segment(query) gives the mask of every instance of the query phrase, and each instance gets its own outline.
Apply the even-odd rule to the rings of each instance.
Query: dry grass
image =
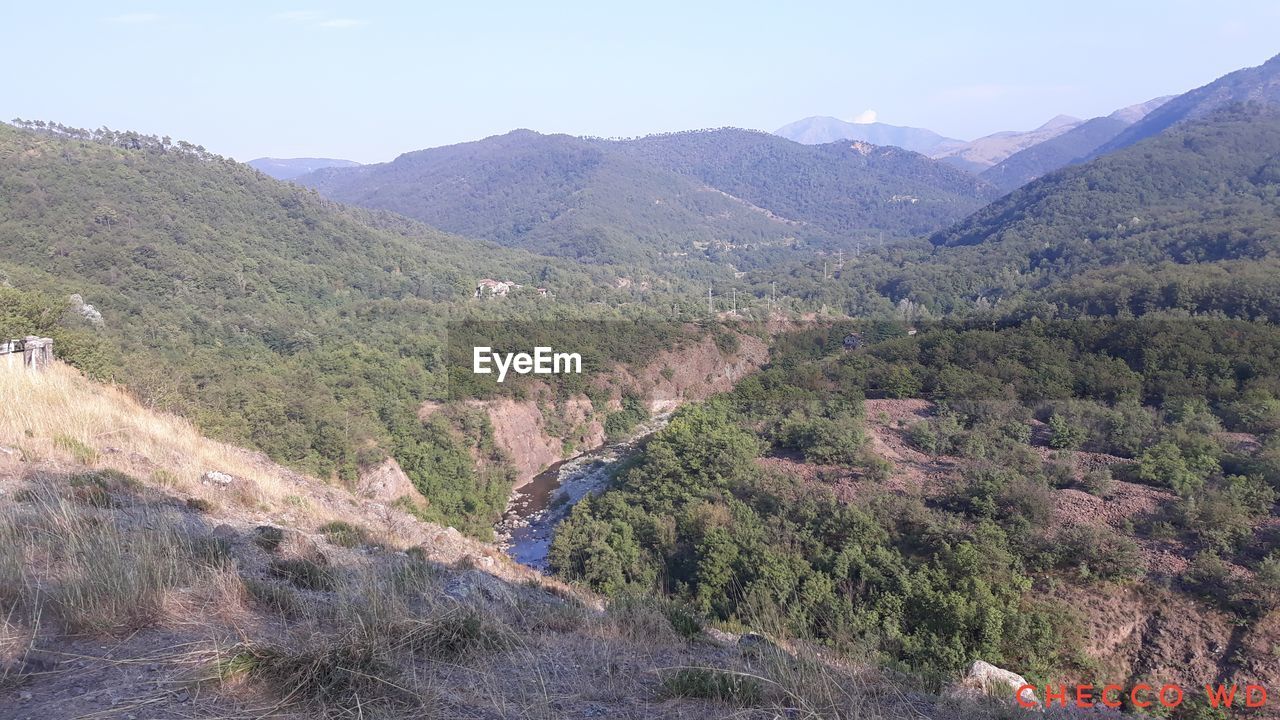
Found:
[[[120,388],[93,383],[65,365],[57,364],[40,374],[0,367],[0,445],[19,450],[24,459],[68,466],[87,466],[115,469],[138,478],[155,479],[155,484],[180,492],[195,495],[233,495],[234,501],[250,507],[263,502],[300,509],[285,499],[298,491],[271,465],[252,453],[203,437],[187,419],[146,409]],[[208,471],[226,472],[238,480],[225,492],[201,485],[201,476]]]
[[[21,503],[0,507],[0,612],[28,618],[52,615],[71,633],[113,634],[145,627],[167,613],[169,590],[203,584],[217,596],[225,593],[220,575],[232,572],[232,560],[219,542],[187,531],[172,513],[148,507],[130,515],[86,504],[74,494],[64,497],[45,486]]]

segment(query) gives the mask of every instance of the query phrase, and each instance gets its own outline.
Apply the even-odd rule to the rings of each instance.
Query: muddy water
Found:
[[[494,529],[500,544],[506,553],[519,563],[546,572],[548,568],[547,557],[556,526],[568,515],[574,505],[589,494],[603,489],[632,455],[641,441],[666,424],[668,416],[662,415],[641,426],[632,438],[603,446],[572,459],[555,464],[513,492],[502,520]]]

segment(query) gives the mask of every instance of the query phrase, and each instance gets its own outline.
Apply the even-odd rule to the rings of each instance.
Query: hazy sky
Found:
[[[883,122],[924,127],[965,140],[1000,129],[1028,129],[1061,112],[1087,118],[1156,96],[1186,91],[1240,67],[1259,64],[1280,51],[1280,3],[1275,0],[1004,2],[714,2],[653,0],[641,3],[581,2],[279,2],[166,3],[123,1],[4,2],[0,12],[0,47],[6,70],[0,88],[0,118],[50,119],[77,126],[131,129],[183,138],[244,161],[261,155],[342,157],[365,162],[387,160],[404,151],[474,139],[523,126],[545,132],[619,136],[727,125],[769,130],[808,115],[831,115],[848,119],[872,109]]]

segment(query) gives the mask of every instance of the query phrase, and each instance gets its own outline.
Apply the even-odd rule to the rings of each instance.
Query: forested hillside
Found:
[[[1271,646],[1280,634],[1263,620],[1280,607],[1280,540],[1272,526],[1280,480],[1280,335],[1269,325],[1227,320],[1037,321],[1026,323],[945,324],[910,335],[900,323],[862,324],[798,333],[775,346],[772,367],[741,382],[735,390],[679,414],[608,493],[579,505],[556,537],[551,558],[559,571],[605,593],[657,591],[722,621],[772,627],[782,634],[812,638],[846,652],[879,651],[886,661],[946,677],[979,657],[1035,676],[1111,682],[1148,672],[1189,686],[1202,678],[1276,678]],[[1235,654],[1218,654],[1239,627],[1248,627]],[[1185,618],[1185,624],[1142,620],[1168,609]],[[1116,617],[1144,630],[1132,647]],[[851,350],[847,333],[855,333],[862,345]]]
[[[789,242],[800,231],[796,226],[690,180],[629,159],[583,139],[522,130],[470,143],[408,153],[389,163],[344,170],[323,170],[298,179],[329,197],[362,206],[392,210],[448,231],[590,263],[625,262],[651,265],[683,262],[682,257],[737,245],[775,244]]]
[[[391,453],[417,469],[415,480],[432,489],[435,514],[464,528],[484,530],[510,489],[505,479],[477,477],[468,448],[485,445],[484,428],[440,418],[424,426],[415,416],[423,400],[444,397],[443,334],[445,320],[464,312],[551,318],[598,302],[596,315],[608,316],[613,276],[597,277],[559,261],[441,233],[402,217],[341,206],[185,143],[127,133],[76,130],[42,123],[31,131],[0,124],[0,278],[15,289],[0,288],[1,334],[54,333],[61,353],[92,374],[125,383],[147,403],[192,417],[206,433],[265,451],[278,460],[323,476],[352,478],[359,467]],[[555,303],[528,291],[485,304],[471,299],[477,280],[485,276],[548,287],[556,295]],[[87,306],[68,303],[73,293]]]
[[[1266,106],[1280,105],[1280,54],[1260,66],[1242,69],[1228,74],[1206,85],[1178,96],[1163,104],[1092,153],[1092,158],[1103,155],[1155,136],[1182,122],[1205,118],[1224,107],[1243,102]]]
[[[722,130],[655,136],[633,141],[610,141],[541,134],[521,130],[475,142],[408,153],[387,164],[320,171],[297,179],[336,200],[399,212],[445,230],[592,263],[617,262],[666,270],[703,261],[732,263],[736,267],[760,267],[786,255],[786,248],[852,247],[884,234],[896,239],[940,228],[982,205],[994,192],[977,180],[906,151],[845,143],[808,147],[757,131]]]
[[[786,218],[820,228],[836,238],[862,242],[883,232],[892,237],[917,236],[961,217],[995,196],[990,187],[964,173],[907,150],[843,141],[807,147],[766,133],[734,129],[724,129],[656,135],[619,143],[619,151],[698,180]]]
[[[980,177],[1000,189],[1006,191],[1015,189],[1047,173],[1065,166],[1088,155],[1128,127],[1128,123],[1113,117],[1098,117],[1087,121],[1062,134],[1036,144],[1012,155],[981,173]]]
[[[1194,313],[1226,312],[1245,317],[1280,318],[1275,282],[1280,261],[1280,174],[1280,119],[1272,112],[1258,107],[1236,107],[1202,121],[1182,125],[1142,143],[1088,163],[1052,173],[1017,190],[924,242],[911,242],[863,254],[846,262],[837,277],[820,279],[821,266],[808,265],[790,272],[785,286],[787,295],[841,306],[854,313],[871,312],[894,305],[911,317],[977,309],[1009,314],[1048,300],[1075,311],[1111,314],[1139,314],[1161,308]]]

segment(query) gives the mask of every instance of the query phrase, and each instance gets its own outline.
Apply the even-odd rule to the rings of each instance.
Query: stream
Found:
[[[501,548],[517,562],[544,572],[548,571],[548,555],[556,526],[567,517],[574,505],[589,494],[604,489],[627,459],[635,454],[639,444],[654,432],[666,425],[669,413],[655,417],[638,427],[636,434],[625,440],[604,445],[571,459],[556,463],[513,491],[502,520],[494,529]]]

